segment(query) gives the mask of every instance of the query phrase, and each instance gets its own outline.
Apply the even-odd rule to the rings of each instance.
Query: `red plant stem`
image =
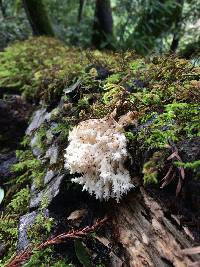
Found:
[[[103,225],[107,220],[107,218],[105,218],[101,220],[97,220],[97,221],[94,225],[85,227],[85,228],[77,230],[70,231],[66,233],[61,234],[36,246],[35,248],[28,247],[23,251],[19,254],[14,256],[10,261],[9,263],[4,266],[6,267],[19,267],[26,261],[30,258],[33,253],[33,250],[41,250],[45,248],[50,245],[59,244],[66,241],[68,239],[79,239],[84,237],[88,234],[95,231],[95,230]]]

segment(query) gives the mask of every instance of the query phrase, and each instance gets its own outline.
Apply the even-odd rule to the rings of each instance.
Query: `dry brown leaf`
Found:
[[[67,218],[67,220],[77,220],[81,218],[86,214],[87,210],[85,209],[81,209],[79,210],[73,211]]]

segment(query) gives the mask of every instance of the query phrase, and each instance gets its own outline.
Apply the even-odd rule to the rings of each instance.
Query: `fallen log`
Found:
[[[189,234],[189,230],[179,230],[179,225],[175,221],[173,222],[166,216],[165,212],[161,206],[161,204],[156,201],[141,187],[139,196],[129,195],[115,210],[115,215],[113,222],[118,230],[118,240],[123,246],[125,254],[125,266],[138,267],[146,266],[159,267],[163,266],[168,267],[175,266],[175,267],[198,266],[200,258],[200,255],[192,255],[188,256],[184,254],[182,250],[194,246],[194,242]]]

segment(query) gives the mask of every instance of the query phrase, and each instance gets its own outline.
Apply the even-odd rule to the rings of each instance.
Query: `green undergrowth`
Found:
[[[142,120],[143,124],[150,122],[148,126],[144,127],[140,132],[138,139],[139,140],[143,141],[143,145],[149,148],[164,148],[166,145],[168,140],[175,142],[179,141],[182,139],[196,137],[196,136],[200,137],[200,108],[198,104],[182,103],[175,103],[169,104],[164,106],[164,111],[160,114],[153,111],[150,116],[148,115],[143,117]]]
[[[18,162],[11,167],[14,173],[14,178],[4,184],[4,186],[6,193],[3,205],[4,212],[0,215],[0,241],[6,248],[5,253],[0,261],[0,266],[4,266],[14,254],[16,251],[18,236],[18,227],[20,216],[21,216],[29,212],[29,207],[30,193],[31,183],[35,178],[37,182],[42,179],[44,175],[44,169],[42,166],[40,161],[34,157],[31,151],[27,146],[29,141],[26,137],[22,143],[22,150],[17,150],[16,154]],[[42,210],[38,215],[38,220],[42,221],[42,224],[39,224],[41,229],[37,228],[40,233],[40,238],[42,235],[42,230],[46,229],[49,230],[51,219],[52,218],[48,218],[49,221],[42,219]]]
[[[30,192],[31,185],[33,181],[42,183],[41,182],[44,176],[44,167],[42,167],[41,162],[33,156],[32,152],[28,149],[27,144],[30,141],[25,137],[22,146],[23,150],[17,150],[16,155],[19,161],[11,167],[16,177],[3,185],[6,190],[6,195],[3,204],[4,212],[0,216],[0,241],[5,247],[5,251],[1,260],[0,261],[0,266],[5,266],[10,260],[16,252],[18,237],[18,229],[20,216],[30,212],[29,208]],[[28,237],[33,248],[42,242],[46,241],[55,224],[54,219],[45,215],[45,211],[48,205],[48,201],[44,195],[34,223],[28,230]],[[30,258],[23,266],[39,266],[67,266],[72,267],[73,265],[61,257],[53,257],[54,251],[53,246],[40,251],[35,248],[32,255]]]
[[[3,204],[4,211],[1,215],[0,224],[0,241],[5,245],[6,249],[4,256],[0,261],[0,266],[4,266],[5,263],[12,257],[16,250],[18,235],[18,225],[20,216],[28,212],[29,208],[30,190],[31,181],[31,177],[34,168],[35,172],[35,158],[34,160],[32,154],[28,149],[23,151],[17,151],[18,163],[13,165],[13,171],[16,173],[15,178],[4,184],[6,191],[6,195]]]
[[[28,262],[23,265],[25,267],[32,267],[39,266],[44,267],[48,266],[55,267],[74,267],[74,265],[70,263],[66,260],[62,259],[61,257],[57,257],[56,259],[52,256],[54,252],[54,251],[51,246],[41,251],[35,250],[34,249],[33,254]]]

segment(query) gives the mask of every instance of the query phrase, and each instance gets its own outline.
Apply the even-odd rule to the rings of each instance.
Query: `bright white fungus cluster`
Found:
[[[114,198],[118,201],[124,193],[127,193],[133,186],[128,170],[124,168],[124,162],[128,155],[126,147],[126,138],[123,132],[123,128],[112,118],[105,118],[103,119],[90,119],[82,122],[69,133],[69,144],[66,150],[65,157],[65,168],[69,169],[71,174],[79,173],[83,176],[74,178],[73,177],[72,181],[83,185],[83,190],[87,190],[91,194],[95,194],[96,198],[101,200],[104,199]]]

